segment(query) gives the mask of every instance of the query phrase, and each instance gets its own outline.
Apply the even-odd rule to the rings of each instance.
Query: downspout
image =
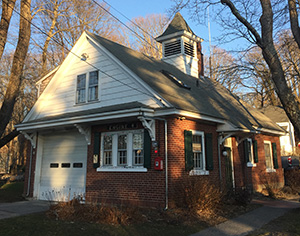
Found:
[[[222,192],[223,190],[223,186],[222,188],[223,184],[222,178],[221,163],[221,152],[220,148],[221,144],[221,137],[219,134],[218,139],[218,154],[219,170],[219,174],[220,188]]]
[[[169,209],[168,208],[168,150],[167,146],[168,142],[167,135],[167,120],[164,120],[165,130],[165,185],[166,183],[165,190],[165,210]]]
[[[165,206],[164,210],[168,210],[168,196],[169,198],[168,190],[169,192],[168,185],[168,150],[167,145],[168,145],[167,128],[167,120],[165,119],[159,118],[155,118],[156,120],[160,120],[164,121],[165,140]]]

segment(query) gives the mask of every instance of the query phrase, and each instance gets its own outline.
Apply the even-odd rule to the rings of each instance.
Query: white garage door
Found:
[[[71,200],[75,197],[84,199],[85,195],[86,170],[87,156],[87,144],[83,135],[76,132],[69,133],[64,133],[52,135],[48,135],[43,138],[43,149],[42,153],[41,176],[39,192],[39,199],[43,200],[58,201],[66,201]]]

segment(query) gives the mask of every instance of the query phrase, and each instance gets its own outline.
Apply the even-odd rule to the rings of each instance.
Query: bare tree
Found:
[[[20,20],[19,31],[19,36],[17,46],[14,55],[9,79],[3,101],[1,106],[0,113],[0,136],[2,139],[0,141],[0,148],[8,141],[7,137],[2,137],[6,129],[6,128],[10,121],[14,108],[20,90],[22,79],[23,69],[29,45],[31,30],[31,0],[21,0]],[[9,139],[14,137],[19,134],[17,131],[13,131],[13,132],[9,134]]]
[[[215,46],[213,46],[212,49],[212,53],[213,57],[211,59],[211,63],[209,63],[209,58],[205,56],[205,68],[206,74],[205,72],[206,77],[211,75],[211,79],[218,82],[224,86],[229,90],[234,93],[240,86],[241,82],[240,72],[239,74],[240,66],[235,59],[230,53],[225,50]]]
[[[42,35],[33,35],[37,46],[40,47],[42,58],[41,57],[42,71],[43,75],[62,62],[69,50],[75,43],[84,30],[94,32],[102,36],[116,41],[120,41],[119,30],[120,28],[118,24],[103,8],[109,10],[104,3],[100,7],[96,5],[90,0],[43,0],[39,2],[39,10],[36,18],[32,20],[42,26],[43,31]]]
[[[231,30],[231,37],[235,32],[235,36],[244,37],[250,42],[261,48],[262,55],[268,66],[271,74],[271,78],[276,92],[285,110],[287,115],[294,126],[298,138],[300,138],[300,105],[291,88],[288,86],[284,70],[274,42],[274,35],[276,31],[284,26],[284,23],[288,22],[285,17],[285,10],[289,5],[289,15],[291,26],[295,41],[296,41],[300,47],[300,31],[298,23],[298,16],[296,7],[298,6],[298,1],[294,0],[288,0],[288,5],[285,1],[279,0],[275,1],[267,0],[254,1],[241,0],[237,1],[225,0],[218,1],[214,0],[189,0],[185,1],[179,1],[186,6],[195,11],[194,7],[196,7],[196,11],[199,11],[201,7],[205,8],[209,4],[213,4],[219,6],[223,12],[223,14],[219,13],[221,17],[224,28]],[[224,18],[224,13],[230,9],[230,15],[226,15],[227,19]]]
[[[7,35],[10,22],[15,4],[16,0],[3,0],[2,3],[2,12],[0,24],[0,60],[2,57],[3,53],[6,43],[7,39]]]
[[[149,56],[160,59],[162,56],[162,49],[160,43],[156,42],[155,38],[163,33],[164,28],[168,22],[168,18],[164,15],[158,14],[151,15],[147,15],[146,17],[139,17],[132,19],[129,24],[129,28],[133,30],[135,33],[131,31],[129,32],[133,37],[134,41],[130,44],[132,48]]]

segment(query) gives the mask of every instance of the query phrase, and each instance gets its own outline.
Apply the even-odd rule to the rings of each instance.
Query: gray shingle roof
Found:
[[[173,19],[170,24],[169,24],[167,28],[163,33],[163,34],[158,37],[159,38],[168,35],[178,32],[180,32],[184,30],[194,35],[194,33],[188,25],[187,23],[179,12],[177,13],[176,13]]]
[[[88,33],[89,36],[104,47],[140,78],[165,99],[175,108],[197,113],[204,115],[229,121],[237,128],[244,129],[253,130],[253,126],[279,131],[283,131],[279,127],[268,118],[256,110],[242,103],[239,99],[218,83],[203,77],[199,79],[185,74],[174,66],[163,61],[152,58],[94,34]],[[191,88],[190,90],[179,86],[162,73],[162,70],[168,71]]]
[[[262,108],[260,110],[263,114],[269,118],[274,122],[288,122],[289,120],[289,119],[286,114],[283,108],[279,106],[270,106]]]

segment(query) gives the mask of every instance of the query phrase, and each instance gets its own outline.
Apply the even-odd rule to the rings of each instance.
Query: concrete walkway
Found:
[[[208,228],[204,230],[192,235],[193,236],[244,236],[255,230],[260,228],[264,225],[273,220],[283,215],[292,209],[300,207],[300,203],[295,201],[294,202],[290,201],[270,201],[254,200],[253,203],[258,204],[262,204],[263,206],[245,214],[233,219],[229,220],[214,227]]]
[[[48,210],[50,206],[49,202],[45,201],[40,201],[32,200],[30,201],[25,201],[10,203],[1,203],[0,206],[0,220],[2,219],[14,217],[29,214],[46,211]]]

